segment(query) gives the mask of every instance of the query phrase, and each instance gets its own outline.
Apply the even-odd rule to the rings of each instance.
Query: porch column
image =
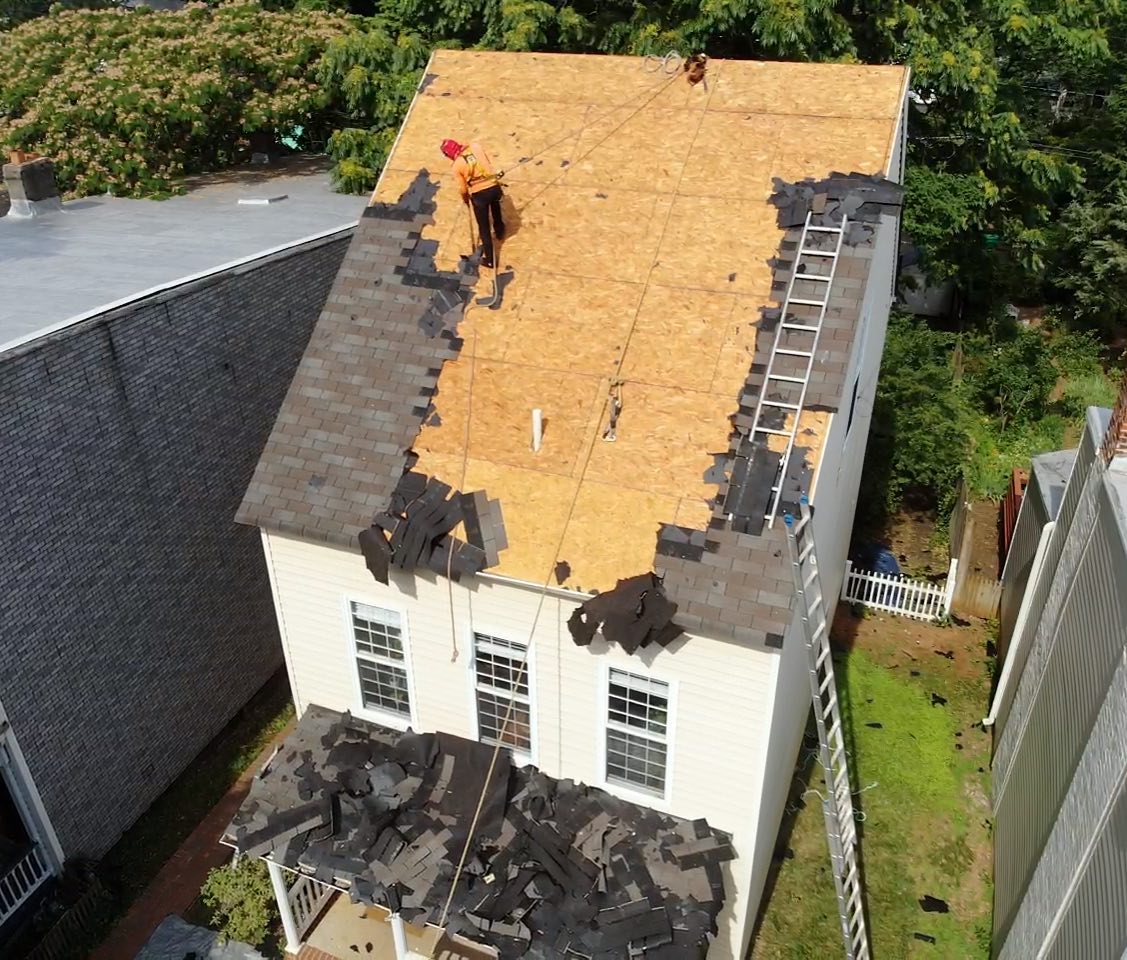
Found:
[[[301,941],[293,915],[288,895],[288,888],[282,868],[272,860],[267,858],[266,862],[282,922],[286,940],[285,949],[287,953],[297,954],[301,947]]]
[[[407,960],[408,956],[408,949],[404,925],[401,916],[397,913],[392,913],[390,917],[390,922],[395,948],[396,956],[396,960]]]

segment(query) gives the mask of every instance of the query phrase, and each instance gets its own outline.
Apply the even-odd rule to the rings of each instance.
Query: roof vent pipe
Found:
[[[532,410],[532,450],[539,453],[542,442],[543,425],[542,410],[538,408]]]

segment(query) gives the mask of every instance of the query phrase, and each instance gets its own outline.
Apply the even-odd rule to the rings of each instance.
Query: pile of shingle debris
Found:
[[[460,493],[438,479],[407,469],[394,489],[388,508],[376,515],[370,528],[359,533],[358,541],[368,569],[377,581],[387,585],[391,565],[408,570],[425,568],[459,582],[461,576],[474,574],[499,562],[499,551],[508,546],[499,501],[488,499],[484,491]],[[451,532],[462,523],[469,542],[456,538]]]
[[[568,622],[569,631],[578,646],[589,646],[597,632],[601,632],[608,643],[617,643],[628,653],[634,653],[639,647],[647,647],[653,642],[665,648],[684,631],[672,621],[678,606],[669,600],[663,589],[661,578],[652,573],[618,580],[614,589],[596,595],[576,608]]]
[[[287,867],[348,890],[354,901],[384,906],[415,923],[439,923],[483,786],[488,781],[478,825],[448,915],[447,930],[496,948],[501,957],[678,960],[705,956],[725,896],[720,863],[735,856],[726,837],[701,820],[690,822],[658,813],[574,782],[553,780],[530,766],[516,770],[503,749],[490,775],[492,747],[445,734],[399,733],[311,705],[266,772],[258,777],[226,836],[246,856],[271,856]]]

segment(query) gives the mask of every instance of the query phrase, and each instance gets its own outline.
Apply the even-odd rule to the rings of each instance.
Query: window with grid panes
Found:
[[[365,708],[410,718],[411,711],[401,616],[397,612],[356,602],[350,602],[351,617],[362,704]]]
[[[659,795],[665,793],[667,766],[669,688],[668,684],[612,669],[609,676],[608,707],[606,730],[606,779]]]
[[[475,696],[478,720],[478,735],[481,742],[494,744],[498,743],[517,751],[531,755],[531,707],[527,669],[522,675],[521,668],[527,649],[527,645],[475,632],[474,647]],[[507,727],[504,721],[511,704],[512,708]]]

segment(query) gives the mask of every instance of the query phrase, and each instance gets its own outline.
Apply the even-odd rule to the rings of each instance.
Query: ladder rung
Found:
[[[801,405],[778,401],[765,400],[761,401],[761,406],[767,406],[793,410],[797,410],[801,409]]]
[[[795,304],[822,307],[826,305],[826,301],[820,301],[804,298],[790,297],[787,302],[789,304]]]
[[[804,332],[816,332],[820,329],[818,326],[801,324],[787,323],[782,324],[783,329],[803,331]]]
[[[807,232],[836,233],[842,233],[841,227],[831,227],[808,225],[806,228]]]
[[[795,273],[793,278],[801,280],[809,280],[827,282],[833,280],[832,276],[827,276],[804,273]]]
[[[813,356],[813,352],[809,351],[802,351],[783,348],[777,348],[775,351],[776,354],[781,354],[791,356],[800,356],[808,358]]]
[[[784,375],[771,374],[765,379],[770,380],[776,380],[784,382],[797,383],[804,383],[806,382],[805,378],[788,376]]]
[[[756,427],[754,432],[760,432],[772,435],[784,436],[789,437],[790,435],[790,431],[779,430],[771,428],[760,427]]]
[[[836,251],[822,251],[806,248],[798,250],[799,256],[818,256],[830,258],[836,258],[838,255]]]

